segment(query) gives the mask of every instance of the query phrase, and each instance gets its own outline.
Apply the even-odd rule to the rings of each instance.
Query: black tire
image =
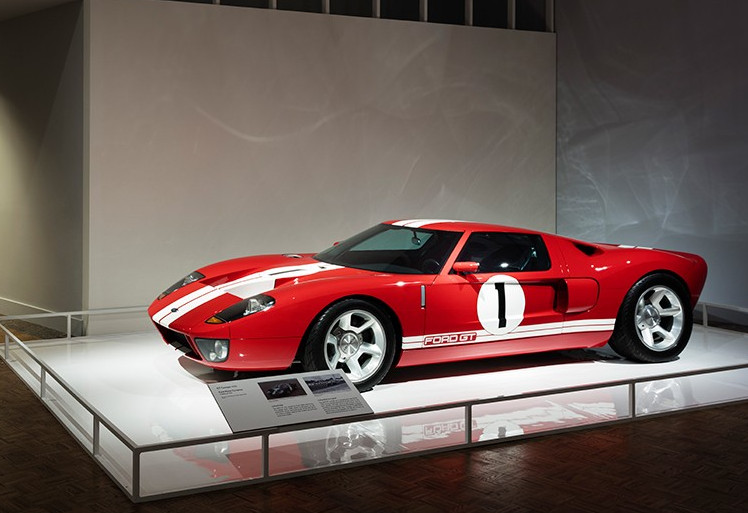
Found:
[[[693,328],[693,314],[687,291],[679,279],[667,274],[658,273],[641,278],[627,293],[619,310],[613,334],[609,342],[610,347],[619,354],[628,359],[641,362],[653,363],[671,360],[678,356],[686,347]]]
[[[307,371],[315,371],[341,368],[359,391],[368,391],[381,381],[388,372],[393,363],[396,351],[396,334],[391,319],[377,306],[361,299],[345,299],[328,307],[318,318],[310,330],[301,357],[302,366]],[[328,341],[328,334],[334,342]]]

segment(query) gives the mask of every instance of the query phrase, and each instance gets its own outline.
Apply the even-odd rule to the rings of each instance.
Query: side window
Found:
[[[486,273],[542,271],[550,269],[550,261],[547,250],[541,236],[532,234],[490,232],[476,232],[471,234],[457,259],[457,262],[470,261],[479,263],[478,273]]]

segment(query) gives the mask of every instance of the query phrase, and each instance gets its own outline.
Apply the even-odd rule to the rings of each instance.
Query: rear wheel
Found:
[[[383,379],[393,363],[395,352],[395,331],[391,321],[381,309],[366,301],[355,299],[347,299],[328,307],[322,314],[311,329],[302,356],[302,364],[305,370],[341,369],[361,392],[369,390]]]
[[[617,318],[614,332],[609,343],[616,352],[629,359],[644,362],[660,362],[672,359],[683,351],[691,335],[693,320],[687,294],[682,284],[675,277],[665,274],[654,274],[643,278],[632,287],[625,297]]]

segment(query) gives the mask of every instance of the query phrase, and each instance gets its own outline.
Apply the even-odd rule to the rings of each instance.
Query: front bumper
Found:
[[[233,338],[200,334],[197,338],[229,339],[229,355],[225,362],[211,362],[202,355],[193,337],[184,333],[163,326],[155,322],[154,323],[165,342],[179,351],[189,358],[201,364],[215,369],[237,371],[259,371],[282,370],[290,367],[296,356],[299,346],[300,340],[296,337],[265,338],[261,339]]]

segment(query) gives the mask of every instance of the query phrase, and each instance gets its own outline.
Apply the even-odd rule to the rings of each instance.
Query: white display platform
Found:
[[[227,373],[215,373],[193,362],[163,343],[156,332],[72,338],[26,343],[32,355],[16,343],[6,344],[6,362],[34,391],[134,502],[297,475],[353,463],[360,463],[590,426],[675,410],[748,399],[748,334],[696,326],[690,344],[678,360],[660,364],[635,364],[616,357],[607,351],[581,351],[532,357],[528,366],[506,369],[505,358],[481,362],[479,372],[466,363],[467,374],[408,380],[409,369],[396,370],[398,382],[385,382],[362,395],[376,414],[371,416],[233,435],[207,384],[232,378]],[[459,366],[450,363],[446,371],[459,372]]]

